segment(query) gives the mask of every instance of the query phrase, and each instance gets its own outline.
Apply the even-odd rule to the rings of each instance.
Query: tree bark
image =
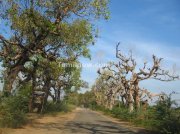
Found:
[[[33,112],[34,104],[33,106],[34,102],[34,95],[35,87],[36,83],[35,85],[36,81],[36,77],[35,74],[36,70],[33,75],[32,73],[32,83],[31,96],[29,104],[29,112]]]
[[[58,89],[57,94],[57,101],[59,104],[60,100],[60,89]]]
[[[139,89],[139,83],[137,83],[139,82],[135,83],[135,95],[134,93],[135,97],[135,107],[137,111],[140,109],[140,102]]]
[[[13,84],[18,74],[22,69],[23,71],[24,66],[23,68],[23,65],[19,65],[15,67],[9,70],[11,71],[7,72],[5,79],[3,90],[5,92],[8,94],[12,94],[11,93],[13,86]]]
[[[36,72],[38,64],[38,62],[36,62],[32,65],[34,66],[32,73],[31,71],[32,83],[32,85],[31,96],[29,104],[29,112],[32,112],[34,107],[34,93],[36,85]]]
[[[46,106],[49,93],[50,87],[51,86],[50,81],[51,79],[50,78],[46,78],[46,80],[43,88],[45,93],[45,95],[43,99],[44,99],[43,102],[44,102],[42,107],[44,108],[44,106]],[[43,110],[44,109],[40,110],[43,111]]]
[[[132,89],[129,89],[129,93],[128,100],[129,111],[130,113],[133,112],[134,109],[133,102]]]

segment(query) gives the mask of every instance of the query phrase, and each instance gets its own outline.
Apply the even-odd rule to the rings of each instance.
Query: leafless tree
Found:
[[[107,96],[107,95],[111,94],[111,100],[115,99],[116,94],[119,94],[121,96],[123,103],[124,104],[128,105],[130,113],[134,110],[134,103],[135,105],[136,110],[139,110],[141,101],[142,93],[146,91],[147,96],[152,98],[152,94],[146,90],[141,90],[139,86],[139,83],[144,80],[150,79],[150,78],[162,81],[167,81],[165,82],[172,81],[180,78],[179,77],[179,76],[172,74],[168,71],[162,69],[160,63],[161,65],[162,58],[157,58],[154,54],[152,57],[153,62],[151,67],[147,67],[147,62],[144,62],[142,68],[137,69],[137,64],[134,58],[133,59],[132,51],[130,51],[130,54],[126,56],[119,50],[119,46],[120,44],[119,42],[116,46],[116,57],[119,61],[117,63],[111,62],[106,66],[101,69],[98,70],[98,74],[102,76],[106,82],[106,84],[108,87],[108,91],[107,89],[108,94],[104,94]],[[109,87],[107,83],[111,83],[111,87],[110,85]]]

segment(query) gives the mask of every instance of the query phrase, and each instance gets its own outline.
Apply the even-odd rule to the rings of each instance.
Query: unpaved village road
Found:
[[[86,109],[78,108],[71,113],[65,114],[64,115],[48,116],[35,120],[29,125],[24,126],[23,128],[13,129],[3,129],[1,133],[4,134],[145,134],[145,132],[138,128],[128,127],[127,128],[128,125],[122,122],[119,122],[114,119],[111,118],[96,112]]]

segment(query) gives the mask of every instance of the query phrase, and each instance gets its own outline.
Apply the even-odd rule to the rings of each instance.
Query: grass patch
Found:
[[[75,110],[75,106],[71,104],[68,104],[63,101],[58,103],[55,103],[51,101],[50,100],[47,104],[45,112],[45,114],[49,114],[53,115],[54,114],[55,115],[59,113],[64,113],[71,112],[74,108]]]

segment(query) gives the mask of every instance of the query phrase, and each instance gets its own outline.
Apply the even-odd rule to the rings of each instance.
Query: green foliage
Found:
[[[27,121],[25,113],[23,111],[17,110],[12,111],[12,110],[8,108],[8,105],[6,108],[1,106],[0,107],[4,109],[2,110],[0,110],[0,115],[1,113],[0,120],[0,126],[3,127],[9,127],[16,128],[21,126],[25,124]]]
[[[161,130],[161,133],[166,134],[179,134],[180,132],[180,109],[179,111],[178,106],[175,101],[173,101],[171,97],[172,95],[171,93],[165,100],[161,101],[158,102],[156,106],[156,119],[160,121],[160,124],[158,125],[157,126],[158,129]]]
[[[77,106],[79,105],[78,96],[79,96],[77,92],[68,92],[67,95],[66,95],[64,100],[67,104],[71,104]]]
[[[111,110],[108,109],[103,106],[96,105],[94,108],[94,110],[103,111],[105,114],[112,115]]]
[[[47,104],[46,108],[45,113],[50,113],[65,112],[70,112],[74,107],[74,106],[69,104],[64,101],[57,103],[55,103],[51,101],[50,100]]]
[[[0,16],[3,20],[7,20],[12,33],[15,31],[20,35],[25,47],[28,47],[32,45],[31,43],[40,39],[42,47],[39,47],[37,42],[37,48],[54,47],[61,47],[61,45],[59,46],[59,43],[65,44],[70,52],[67,53],[71,55],[75,52],[81,53],[81,55],[86,57],[90,57],[89,53],[89,49],[87,47],[90,43],[94,42],[95,35],[97,31],[93,25],[94,20],[102,18],[107,20],[109,17],[109,13],[108,6],[109,0],[78,0],[53,0],[55,1],[43,0],[44,1],[36,0],[32,1],[26,0],[22,1],[18,0],[10,0],[1,2],[0,12],[2,13]],[[13,50],[14,53],[10,55],[15,57],[18,52],[17,48]],[[45,34],[45,38],[41,39],[42,38],[36,38],[37,34],[43,37]]]
[[[120,118],[124,120],[131,120],[135,117],[135,113],[130,113],[129,114],[128,109],[121,107],[117,107],[113,108],[111,112],[114,116],[115,117]]]
[[[7,97],[3,97],[1,98],[0,107],[0,126],[3,127],[11,127],[15,128],[25,124],[27,121],[26,114],[28,111],[28,106],[30,91],[30,85],[28,84],[24,84],[26,85],[21,86],[18,91],[15,95]]]
[[[86,92],[83,94],[80,93],[78,96],[78,105],[80,106],[84,106],[84,107],[93,109],[96,108],[96,104],[97,105],[95,100],[95,96],[94,96],[93,92],[87,92],[89,91]]]
[[[180,111],[176,110],[176,109],[171,107],[167,108],[167,105],[164,105],[164,102],[160,102],[162,103],[155,105],[157,106],[152,106],[148,108],[146,109],[148,110],[142,111],[129,113],[128,110],[128,109],[121,107],[116,107],[111,110],[111,115],[122,120],[124,120],[132,123],[138,126],[142,126],[159,132],[163,134],[179,134],[180,132],[180,127],[179,129],[180,123]],[[104,109],[103,111],[105,111]]]
[[[26,104],[24,102],[23,98],[19,96],[12,96],[8,98],[4,98],[3,102],[1,102],[0,107],[0,125],[4,127],[18,127],[25,123],[26,121],[25,112],[27,112]]]

